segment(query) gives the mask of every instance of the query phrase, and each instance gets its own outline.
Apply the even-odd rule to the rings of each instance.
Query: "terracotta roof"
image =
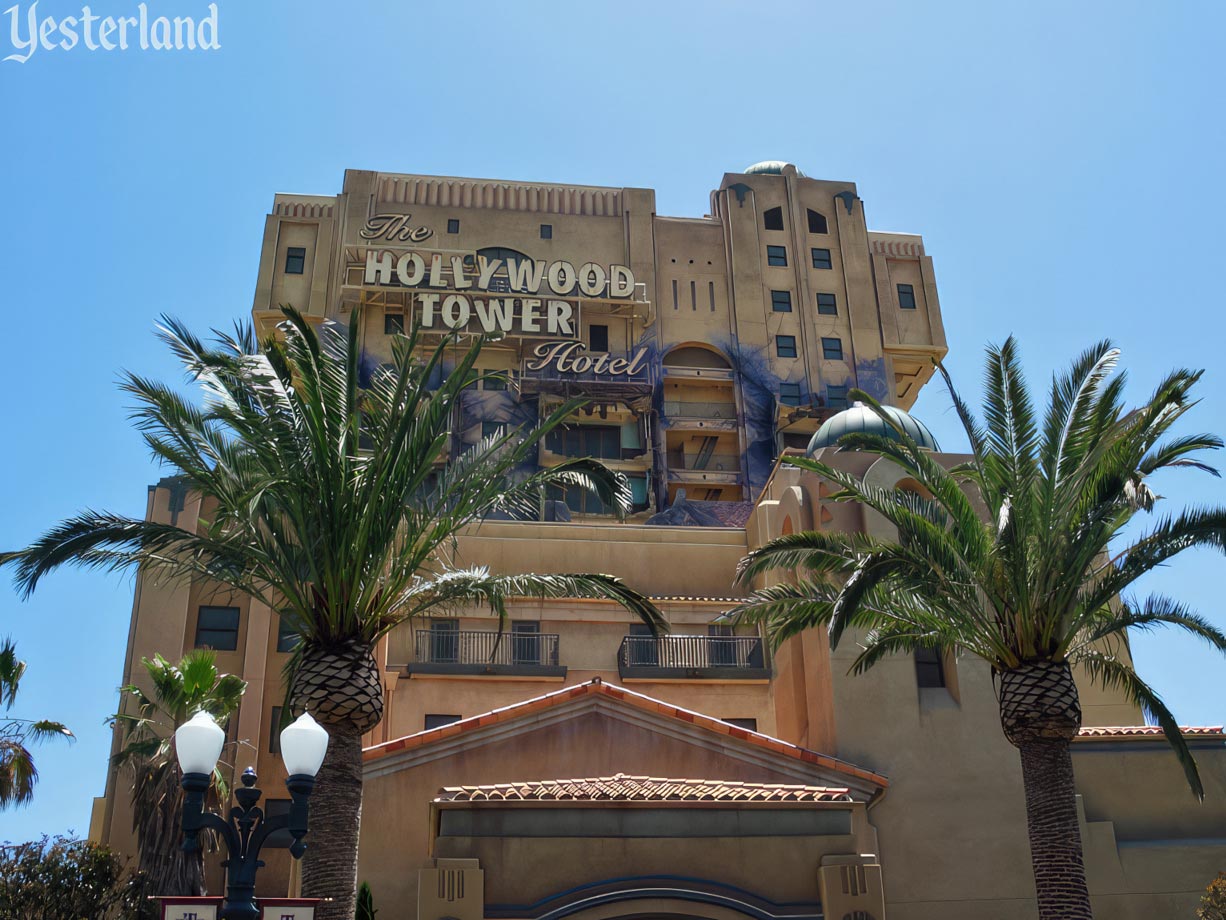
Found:
[[[733,737],[766,751],[852,776],[883,788],[890,784],[885,776],[832,757],[802,748],[788,742],[732,725],[715,718],[678,707],[639,693],[594,678],[590,681],[558,690],[483,714],[365,748],[363,754],[364,760],[369,761],[398,752],[440,742],[446,739],[562,705],[585,696],[600,695],[644,711],[654,712],[692,724],[720,734]]]
[[[442,789],[436,801],[446,802],[517,801],[608,801],[631,802],[663,801],[780,802],[817,802],[850,801],[849,789],[841,787],[750,783],[700,779],[675,779],[625,775],[620,773],[610,777],[448,787]]]
[[[747,598],[743,596],[707,596],[685,595],[651,595],[650,599],[654,601],[679,602],[698,602],[705,603],[738,604],[743,603]]]
[[[1164,734],[1161,726],[1096,726],[1092,727],[1083,727],[1079,732],[1078,737],[1082,739],[1093,738],[1118,738],[1160,736]],[[1221,736],[1226,737],[1223,726],[1181,726],[1180,731],[1185,736]]]

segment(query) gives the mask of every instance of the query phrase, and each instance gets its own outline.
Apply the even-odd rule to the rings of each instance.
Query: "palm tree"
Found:
[[[1195,509],[1159,519],[1140,535],[1128,527],[1139,510],[1151,511],[1157,499],[1147,477],[1163,469],[1188,467],[1215,472],[1191,455],[1223,444],[1211,435],[1166,436],[1193,404],[1189,395],[1201,373],[1178,369],[1163,380],[1147,403],[1128,411],[1122,406],[1123,374],[1113,376],[1119,352],[1105,341],[1086,351],[1065,374],[1055,377],[1044,419],[1037,419],[1012,338],[986,352],[984,425],[977,421],[940,367],[971,446],[971,459],[946,470],[864,393],[857,393],[889,427],[891,435],[847,434],[838,445],[889,459],[922,490],[881,490],[818,459],[788,459],[838,485],[837,499],[859,502],[883,515],[898,531],[896,543],[847,533],[813,532],[782,536],[750,554],[741,564],[738,577],[747,581],[774,569],[798,569],[798,583],[761,587],[737,613],[765,624],[775,642],[815,626],[827,626],[832,647],[851,629],[863,646],[851,669],[861,673],[888,656],[931,647],[979,656],[993,667],[1004,734],[1020,751],[1040,918],[1091,918],[1078,826],[1070,745],[1082,722],[1072,668],[1081,667],[1090,679],[1129,698],[1162,727],[1196,796],[1204,796],[1196,766],[1176,722],[1156,692],[1135,673],[1126,652],[1126,630],[1169,625],[1186,630],[1226,652],[1226,636],[1175,600],[1158,596],[1139,599],[1124,595],[1138,578],[1191,546],[1226,548],[1226,509]]]
[[[453,422],[465,387],[494,375],[477,369],[485,338],[461,346],[455,335],[428,349],[415,331],[393,339],[393,363],[367,375],[361,357],[356,310],[347,329],[325,320],[317,326],[292,308],[283,308],[285,319],[260,348],[249,324],[207,346],[176,321],[164,319],[160,335],[205,393],[199,408],[167,386],[129,373],[122,386],[138,402],[134,418],[153,454],[177,470],[191,489],[204,498],[199,530],[87,511],[58,525],[25,550],[0,558],[16,566],[16,582],[27,595],[44,575],[65,562],[116,570],[135,566],[164,575],[201,577],[230,586],[268,604],[300,639],[285,674],[292,707],[311,711],[332,736],[312,804],[313,836],[327,844],[310,850],[303,869],[303,895],[334,899],[319,911],[321,920],[353,918],[361,800],[361,737],[383,717],[383,688],[372,650],[378,640],[407,619],[479,602],[504,619],[511,596],[612,598],[658,631],[663,617],[647,599],[609,575],[494,575],[482,567],[454,569],[444,559],[460,533],[493,514],[536,519],[546,487],[589,489],[623,513],[631,505],[628,480],[585,458],[540,471],[535,465],[539,441],[583,404],[568,400],[529,430],[507,428],[447,462]]]
[[[32,799],[38,779],[38,773],[30,748],[31,744],[54,738],[73,740],[72,732],[60,722],[6,717],[0,720],[0,811],[10,806],[28,804]],[[6,712],[11,711],[16,699],[21,679],[26,670],[26,663],[17,658],[15,644],[11,639],[5,639],[0,645],[0,698]]]
[[[174,749],[174,730],[202,710],[223,724],[237,711],[247,683],[237,676],[218,673],[212,651],[198,650],[189,653],[176,665],[159,656],[141,659],[152,689],[148,692],[135,684],[121,688],[134,705],[112,717],[124,730],[123,746],[113,758],[113,764],[132,771],[133,828],[137,836],[139,869],[145,874],[152,891],[168,895],[196,896],[206,894],[202,849],[189,853],[179,847],[183,792],[180,772]],[[216,768],[208,796],[214,809],[218,809],[228,794],[221,770]],[[214,840],[205,841],[206,848],[213,848]]]

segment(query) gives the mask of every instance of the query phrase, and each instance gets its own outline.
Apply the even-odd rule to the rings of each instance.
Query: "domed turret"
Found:
[[[797,176],[804,177],[805,174],[793,165],[783,161],[771,160],[756,163],[744,169],[742,174],[751,175],[782,175],[784,171],[785,167],[792,166],[796,171]]]
[[[861,402],[856,402],[851,407],[836,414],[823,423],[809,442],[806,455],[811,456],[820,449],[837,445],[840,437],[853,432],[865,432],[882,436],[894,440],[899,440],[897,432],[875,413],[873,409]],[[892,418],[922,447],[935,451],[940,451],[935,439],[925,425],[902,410],[894,407],[884,406],[884,411]]]

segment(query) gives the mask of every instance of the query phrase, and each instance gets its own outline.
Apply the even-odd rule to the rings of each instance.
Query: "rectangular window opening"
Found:
[[[300,641],[300,638],[284,620],[280,620],[278,624],[278,631],[276,647],[276,651],[282,653],[292,652]]]
[[[784,246],[771,245],[767,247],[767,262],[769,266],[785,267],[788,265],[786,249]]]
[[[802,404],[801,399],[801,385],[798,383],[791,383],[785,382],[780,384],[779,400],[781,404],[792,406],[799,406]]]
[[[447,224],[447,234],[458,234],[460,230],[460,221],[457,219],[448,219]]]
[[[402,313],[385,312],[384,317],[384,335],[403,335],[405,331],[404,314]]]
[[[900,284],[897,285],[897,290],[900,309],[914,310],[917,306],[913,286],[910,284]]]
[[[608,353],[609,349],[609,327],[605,324],[589,324],[589,349],[594,352]]]
[[[835,294],[831,293],[817,293],[816,297],[817,301],[817,311],[819,315],[837,315],[837,303]]]
[[[553,238],[553,229],[551,224],[540,224],[540,238],[543,239],[548,240]]]
[[[224,606],[202,606],[199,608],[195,640],[195,647],[224,651],[232,651],[237,649],[240,612],[238,607]]]
[[[777,335],[775,338],[777,356],[787,358],[797,358],[796,341],[796,337],[789,335]]]
[[[305,269],[306,248],[302,247],[288,247],[287,251],[284,274],[303,274]]]
[[[427,713],[424,717],[424,730],[431,730],[445,726],[461,720],[462,716],[455,714],[435,714]]]
[[[839,409],[847,408],[848,404],[847,396],[848,388],[846,385],[837,385],[831,384],[826,386],[826,401],[827,407]]]
[[[790,291],[771,290],[772,308],[774,312],[792,312],[792,305]]]
[[[830,360],[842,360],[844,355],[842,346],[841,339],[836,337],[822,337],[821,341],[823,353],[823,358]]]
[[[826,248],[811,248],[812,265],[815,269],[832,269],[831,250]]]
[[[914,653],[917,684],[920,688],[942,688],[946,686],[943,660],[941,650],[933,647],[920,647]]]

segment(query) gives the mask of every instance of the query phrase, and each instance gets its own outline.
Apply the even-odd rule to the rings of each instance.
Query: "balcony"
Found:
[[[737,407],[733,402],[719,402],[676,400],[664,400],[662,414],[665,427],[677,429],[723,430],[736,431],[738,422]]]
[[[490,675],[515,677],[564,678],[568,670],[559,664],[559,636],[555,634],[454,630],[417,630],[415,634],[414,661],[405,667],[409,676],[461,676]]]
[[[761,638],[752,636],[684,636],[670,635],[661,637],[643,636],[628,636],[623,639],[617,656],[620,679],[657,680],[768,680],[771,672],[765,663]]]
[[[740,481],[741,465],[741,457],[739,453],[717,452],[713,454],[700,452],[681,455],[669,455],[668,466],[669,481],[688,483],[736,484]]]

